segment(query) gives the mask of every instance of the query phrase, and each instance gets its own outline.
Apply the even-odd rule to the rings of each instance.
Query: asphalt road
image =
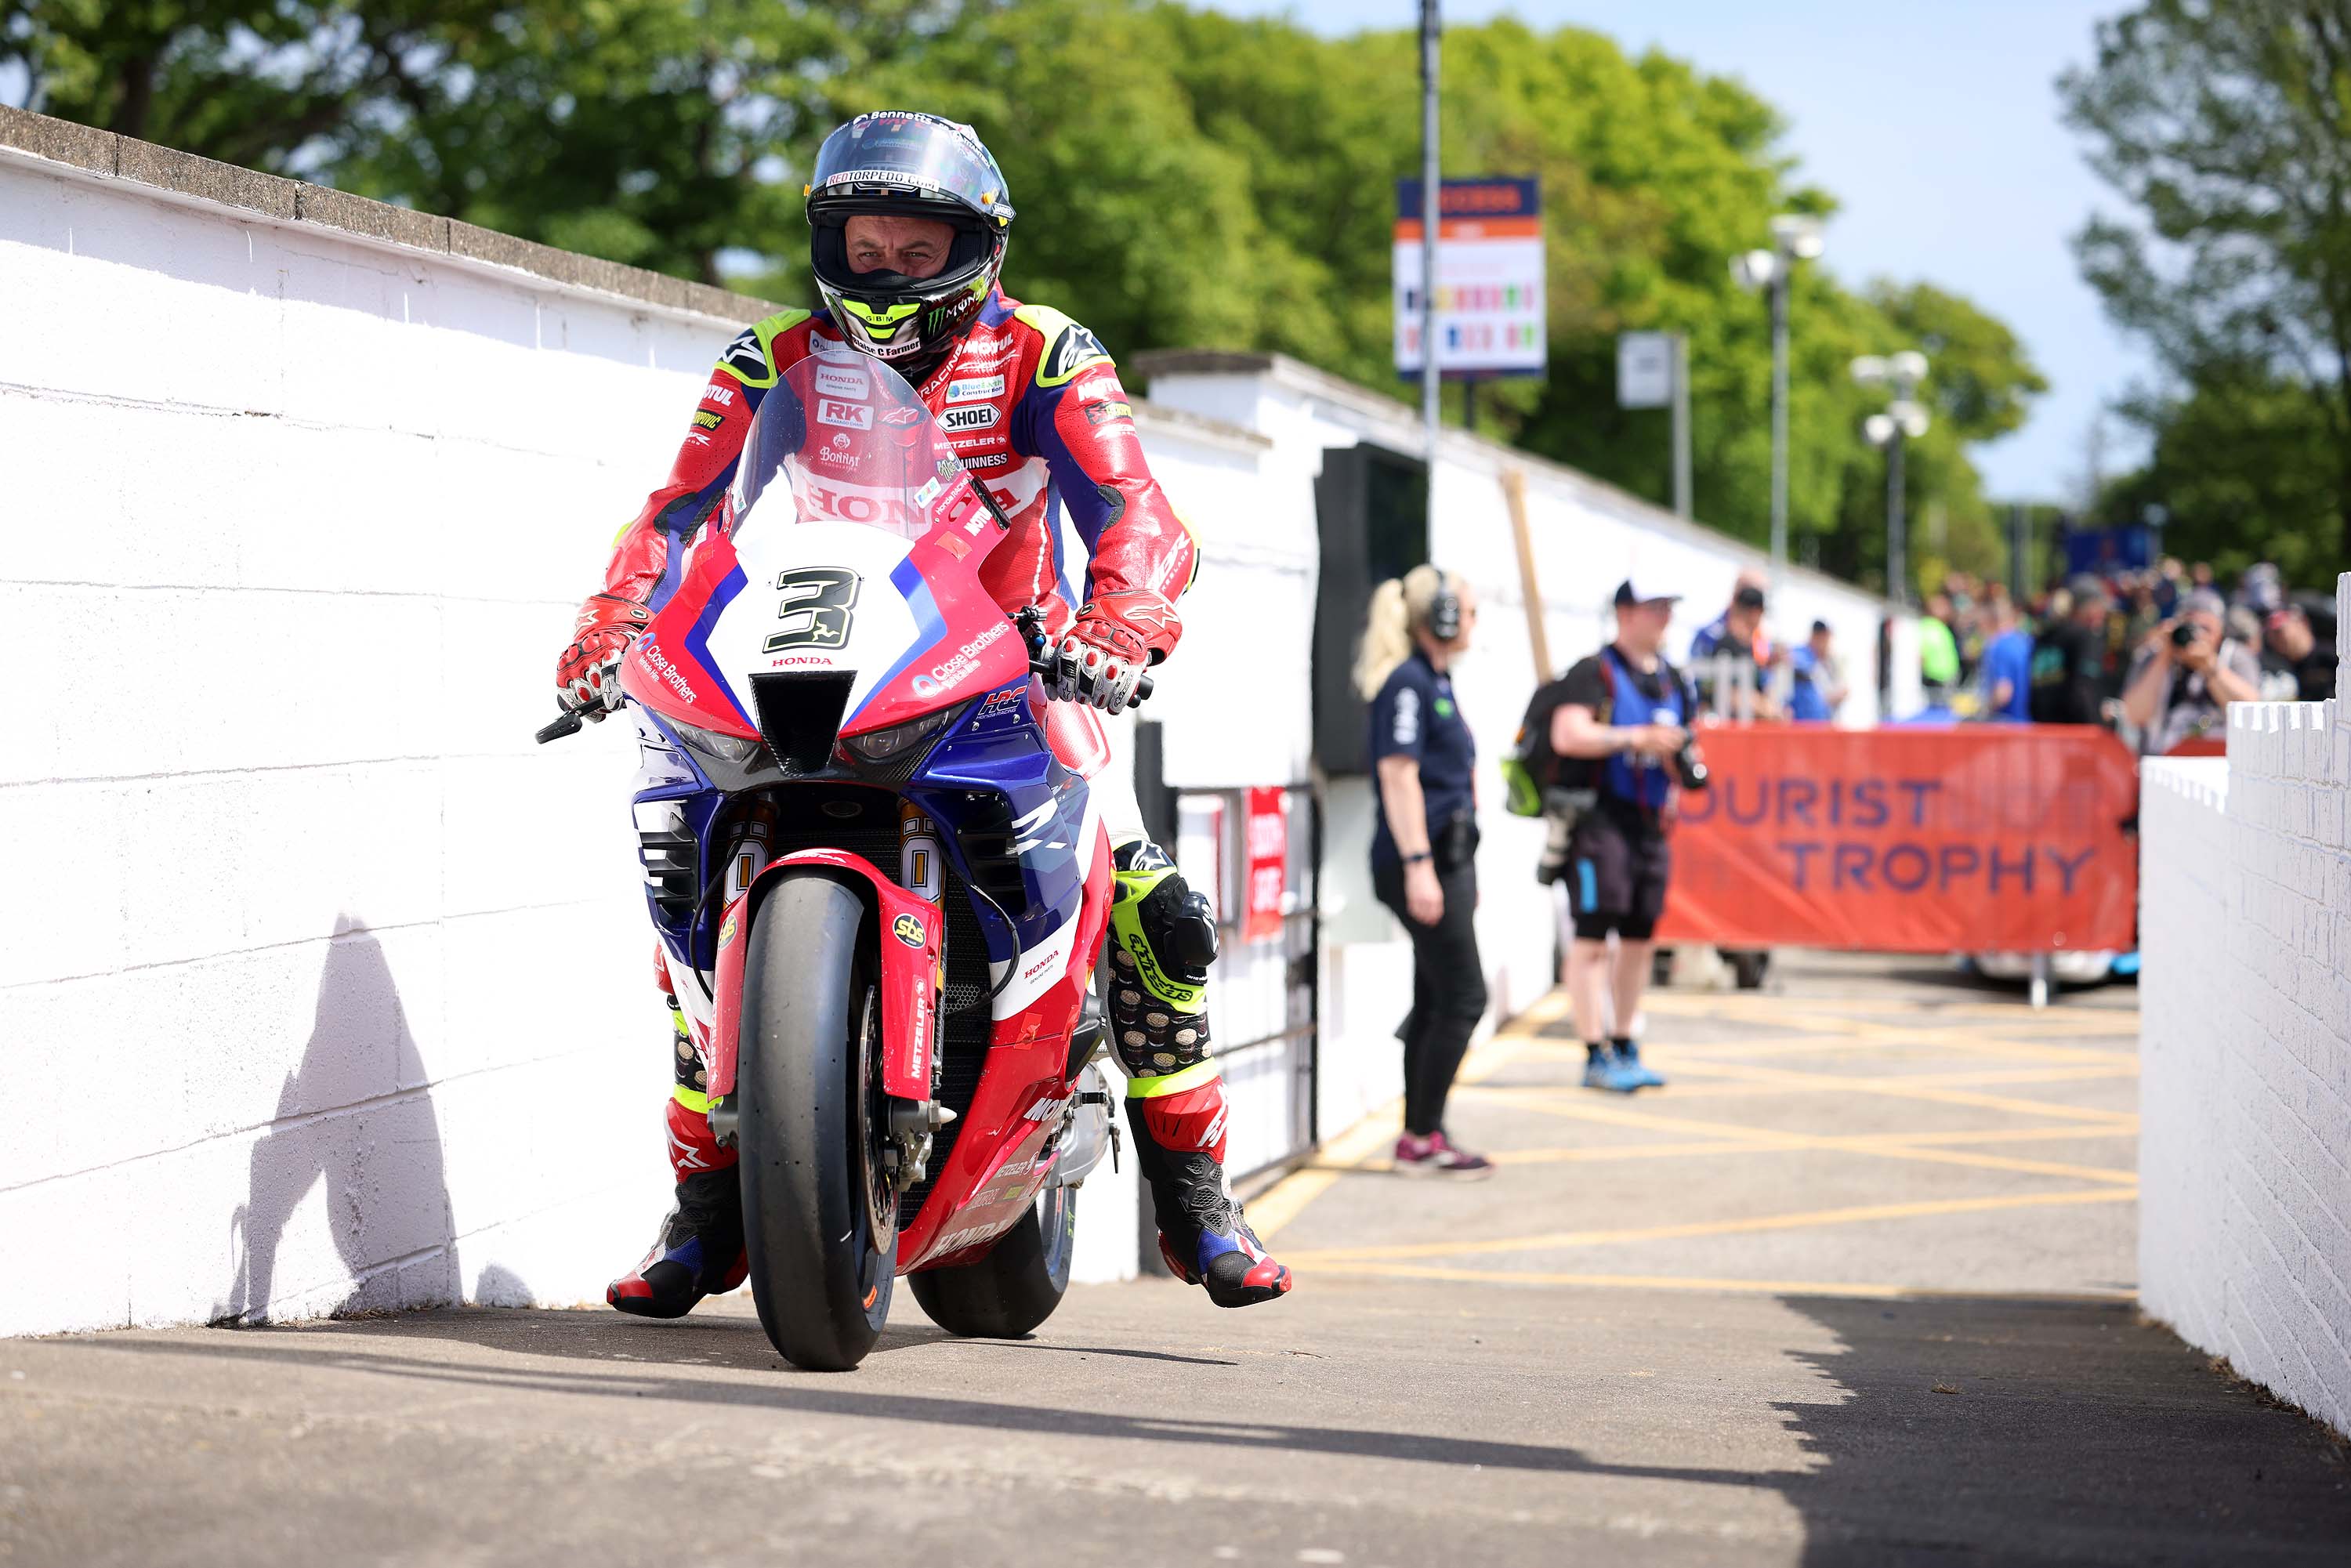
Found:
[[[1478,1053],[1451,1122],[1503,1162],[1494,1181],[1446,1186],[1390,1175],[1374,1124],[1253,1205],[1301,1284],[1281,1304],[1227,1314],[1167,1281],[1078,1289],[1040,1335],[1021,1343],[947,1341],[906,1299],[879,1350],[856,1375],[818,1377],[781,1367],[741,1296],[667,1325],[597,1312],[448,1311],[287,1328],[127,1333],[0,1343],[0,1558],[13,1563],[892,1562],[912,1554],[970,1564],[1292,1563],[2329,1563],[2351,1561],[2351,1469],[2316,1427],[2229,1379],[2133,1311],[2135,993],[2103,989],[2041,1015],[1923,965],[1822,959],[1782,964],[1776,996],[1666,993],[1651,1008],[1649,1058],[1673,1082],[1629,1101],[1575,1088],[1582,1052],[1548,1015]]]

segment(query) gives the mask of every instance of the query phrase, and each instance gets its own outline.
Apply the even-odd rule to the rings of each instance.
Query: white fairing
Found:
[[[748,702],[751,676],[782,670],[851,669],[857,674],[845,712],[853,714],[905,654],[929,643],[908,600],[889,579],[911,551],[909,542],[883,529],[846,522],[807,521],[791,527],[757,526],[757,518],[735,540],[747,586],[722,612],[707,641],[712,661],[739,698]],[[777,580],[787,570],[819,567],[854,572],[859,580],[846,642],[834,649],[800,645],[771,653],[765,647],[797,607],[783,601]],[[789,504],[788,497],[778,492],[768,505]]]

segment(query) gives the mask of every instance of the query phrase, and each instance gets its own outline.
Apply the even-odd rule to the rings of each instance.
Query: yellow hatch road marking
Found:
[[[1249,1222],[1261,1242],[1282,1228],[1350,1171],[1389,1170],[1392,1163],[1364,1164],[1374,1149],[1395,1139],[1401,1131],[1401,1101],[1392,1102],[1325,1145],[1311,1163],[1283,1178],[1245,1207]],[[1457,1076],[1457,1085],[1480,1084],[1533,1043],[1533,1032],[1567,1013],[1569,1003],[1563,992],[1551,992],[1468,1054]]]
[[[1426,1280],[1477,1283],[1702,1291],[1879,1300],[1983,1301],[2044,1302],[2125,1302],[2136,1300],[2136,1291],[2094,1290],[2064,1292],[1950,1291],[1884,1283],[1763,1281],[1687,1277],[1491,1270],[1410,1264],[1385,1265],[1328,1260],[1316,1263],[1317,1275]]]
[[[1489,1240],[1458,1240],[1396,1246],[1328,1249],[1290,1255],[1286,1263],[1350,1260],[1358,1261],[1442,1258],[1505,1252],[1548,1251],[1639,1241],[1802,1229],[1915,1218],[2020,1208],[2136,1201],[2136,1186],[1854,1207],[1740,1219],[1693,1222],[1669,1226],[1551,1233]]]

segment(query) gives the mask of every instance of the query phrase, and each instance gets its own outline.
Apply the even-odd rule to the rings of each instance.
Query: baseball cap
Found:
[[[1677,601],[1683,596],[1677,593],[1646,592],[1638,590],[1630,578],[1620,583],[1614,595],[1614,605],[1623,607],[1652,602],[1669,602]]]
[[[1744,609],[1762,609],[1765,605],[1765,595],[1762,590],[1750,584],[1740,586],[1735,591],[1732,601],[1735,607]]]

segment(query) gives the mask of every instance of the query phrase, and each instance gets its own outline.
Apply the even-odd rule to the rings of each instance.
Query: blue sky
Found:
[[[1654,46],[1713,73],[1740,78],[1792,122],[1784,146],[1800,161],[1797,179],[1826,188],[1843,204],[1823,262],[1852,284],[1882,276],[1930,280],[1971,298],[2015,329],[2053,387],[2022,431],[1974,453],[1993,497],[2069,498],[2085,473],[2090,430],[2103,407],[2151,369],[2145,353],[2111,329],[2075,268],[2067,241],[2094,206],[2121,215],[2125,204],[2084,164],[2081,141],[2061,123],[2053,82],[2062,68],[2090,60],[2093,22],[2130,8],[2120,0],[1882,0],[1872,5],[1844,0],[1523,0],[1514,5],[1450,0],[1447,22],[1473,22],[1511,13],[1539,28],[1569,24],[1608,34],[1635,54]],[[1211,0],[1219,9],[1248,14],[1286,14],[1322,33],[1416,25],[1416,0]],[[2110,474],[2136,459],[2126,430],[2109,419],[2104,466]]]

